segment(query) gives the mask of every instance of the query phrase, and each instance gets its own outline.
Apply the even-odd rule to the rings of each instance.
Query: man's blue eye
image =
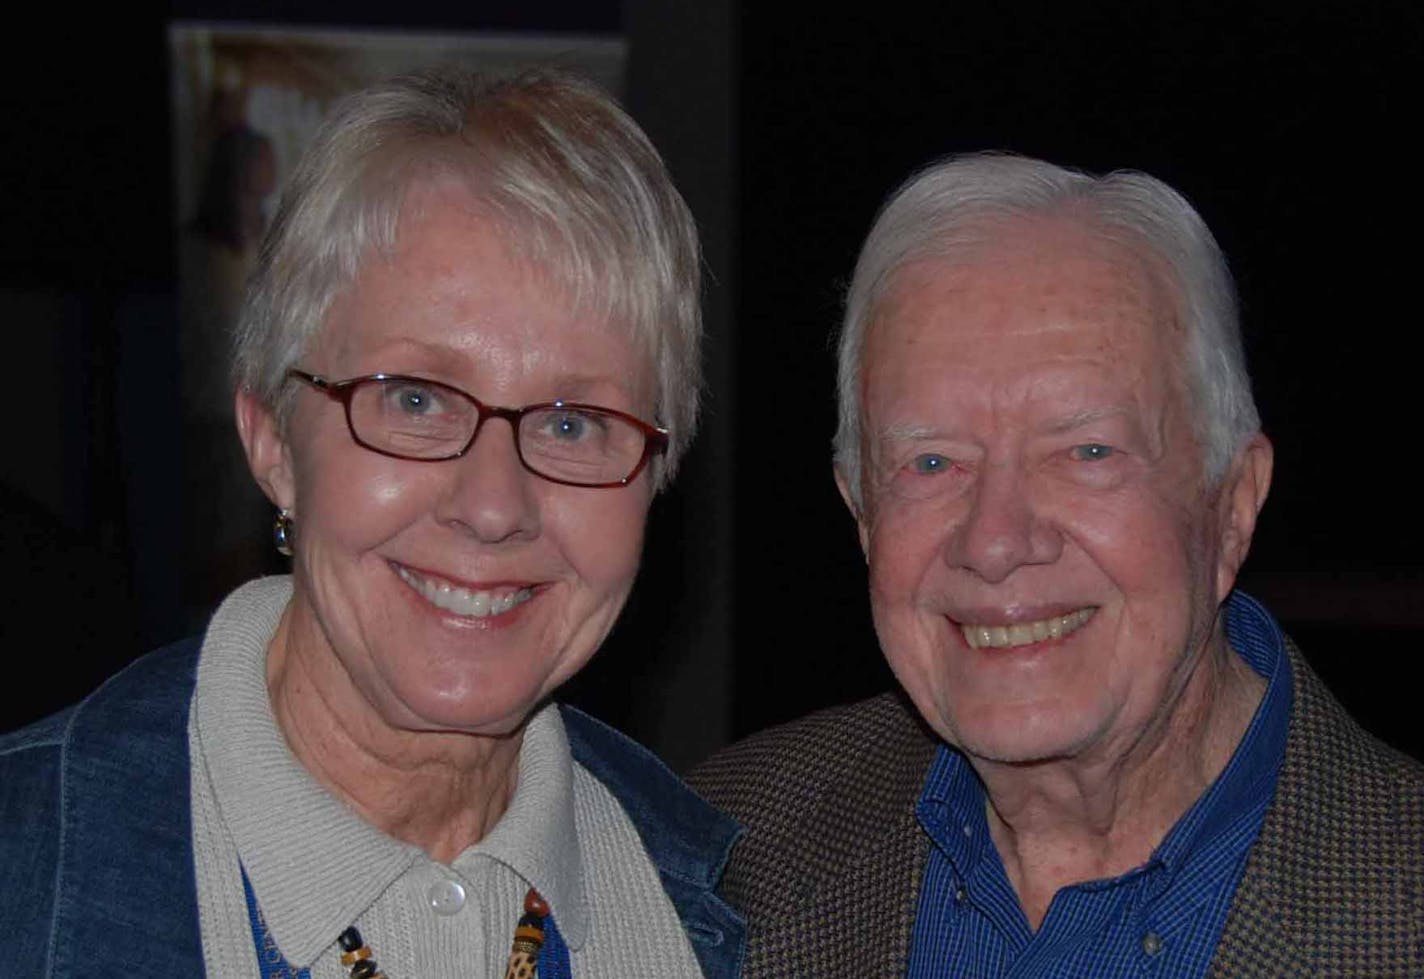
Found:
[[[922,475],[934,475],[944,471],[950,466],[950,460],[945,456],[935,453],[924,453],[915,457],[911,462],[910,467],[916,473]]]
[[[1107,445],[1096,443],[1089,443],[1082,445],[1074,446],[1071,450],[1071,457],[1077,461],[1090,462],[1102,461],[1114,454],[1116,450]]]

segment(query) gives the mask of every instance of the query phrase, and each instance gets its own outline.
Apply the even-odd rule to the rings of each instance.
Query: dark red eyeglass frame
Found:
[[[515,434],[514,444],[519,462],[529,472],[552,483],[585,488],[613,488],[627,485],[641,473],[652,456],[665,453],[670,442],[668,430],[650,424],[628,413],[597,405],[559,400],[513,408],[488,405],[461,389],[445,383],[411,375],[376,373],[336,381],[292,367],[286,373],[287,378],[302,381],[333,400],[342,404],[350,435],[354,442],[369,451],[392,458],[415,462],[442,462],[462,457],[473,445],[486,420],[494,416],[509,422]],[[438,457],[413,457],[371,445],[357,434],[351,414],[351,401],[357,386],[368,381],[405,381],[415,384],[439,388],[461,397],[476,407],[477,421],[470,438],[459,451]],[[524,456],[518,433],[523,416],[531,412],[552,408],[561,408],[594,412],[619,418],[641,431],[644,436],[644,449],[632,471],[621,480],[593,483],[572,481],[551,476],[531,466]]]

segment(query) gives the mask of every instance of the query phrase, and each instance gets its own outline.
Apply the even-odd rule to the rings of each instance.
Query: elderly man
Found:
[[[1213,238],[1186,200],[1157,180],[1134,172],[1096,178],[1016,156],[983,155],[942,162],[909,181],[882,210],[857,263],[841,341],[836,480],[860,530],[877,634],[910,705],[894,695],[822,713],[751,739],[704,765],[693,782],[747,825],[725,882],[752,925],[745,976],[1424,976],[1424,768],[1372,739],[1346,716],[1260,604],[1232,591],[1271,480],[1272,448],[1260,431],[1244,364],[1231,281]]]

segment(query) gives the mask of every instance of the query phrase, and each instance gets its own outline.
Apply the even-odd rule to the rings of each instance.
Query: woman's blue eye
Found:
[[[585,435],[588,424],[587,418],[572,414],[565,414],[557,417],[551,425],[552,433],[559,438],[572,441],[580,439]]]
[[[386,396],[397,411],[403,414],[428,414],[440,407],[440,398],[428,387],[421,387],[417,384],[402,384],[400,387],[386,387]]]
[[[412,386],[406,386],[396,391],[396,400],[399,407],[404,413],[415,415],[430,413],[436,407],[436,399],[431,389]]]
[[[916,473],[922,475],[934,475],[944,471],[950,466],[950,460],[945,456],[935,453],[923,453],[911,459],[910,468]]]
[[[1095,462],[1105,460],[1117,451],[1110,446],[1097,443],[1089,443],[1082,445],[1075,446],[1070,450],[1073,460],[1087,462]]]

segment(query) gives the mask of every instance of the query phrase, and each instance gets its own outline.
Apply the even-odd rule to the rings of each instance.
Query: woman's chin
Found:
[[[392,729],[414,733],[474,735],[499,738],[516,733],[548,697],[539,685],[529,684],[518,689],[490,690],[454,695],[437,690],[411,689],[373,699],[373,707],[386,725]]]

